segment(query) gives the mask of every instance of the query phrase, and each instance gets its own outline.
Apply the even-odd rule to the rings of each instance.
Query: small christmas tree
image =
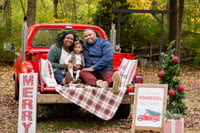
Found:
[[[181,72],[180,68],[179,59],[178,57],[173,55],[173,52],[176,50],[172,48],[173,44],[175,44],[175,41],[172,41],[169,46],[167,50],[168,50],[167,53],[161,53],[162,58],[161,61],[161,70],[163,71],[158,72],[158,77],[159,75],[160,80],[159,80],[161,84],[168,84],[168,92],[169,98],[167,102],[167,114],[177,114],[186,115],[185,110],[187,109],[186,105],[182,101],[185,97],[184,87],[181,85],[181,81],[176,77],[180,76]]]
[[[149,112],[151,116],[160,116],[161,114],[161,113],[153,111],[154,110],[146,109],[146,112]]]

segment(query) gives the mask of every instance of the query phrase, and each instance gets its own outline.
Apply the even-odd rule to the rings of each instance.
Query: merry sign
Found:
[[[32,133],[36,132],[36,115],[37,105],[36,101],[37,91],[37,73],[23,73],[25,74],[20,74],[20,84],[19,99],[19,103],[18,120],[18,133]]]

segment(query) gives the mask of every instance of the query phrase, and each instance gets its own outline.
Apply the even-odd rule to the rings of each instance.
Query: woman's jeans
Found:
[[[58,71],[54,72],[54,76],[56,80],[57,83],[60,84],[61,84],[63,79],[65,75],[64,76],[61,70],[56,70]]]

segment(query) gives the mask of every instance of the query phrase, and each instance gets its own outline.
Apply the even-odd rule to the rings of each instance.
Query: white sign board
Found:
[[[24,73],[20,74],[20,81],[19,98],[19,102],[18,119],[18,133],[35,133],[36,131],[36,116],[37,104],[36,100],[37,94],[37,73]]]
[[[143,129],[156,130],[161,131],[163,128],[163,123],[164,115],[166,111],[166,103],[167,91],[168,85],[166,84],[136,84],[135,89],[135,96],[134,100],[133,127],[135,129]]]

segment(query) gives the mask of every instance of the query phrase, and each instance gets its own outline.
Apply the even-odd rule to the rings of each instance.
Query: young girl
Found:
[[[73,81],[71,81],[75,83],[78,82],[79,77],[79,73],[81,69],[85,66],[84,57],[82,53],[83,49],[83,42],[80,40],[79,40],[75,42],[74,45],[73,51],[71,53],[71,57],[68,62],[72,63],[72,67],[68,67],[68,71],[69,71],[73,79]]]

